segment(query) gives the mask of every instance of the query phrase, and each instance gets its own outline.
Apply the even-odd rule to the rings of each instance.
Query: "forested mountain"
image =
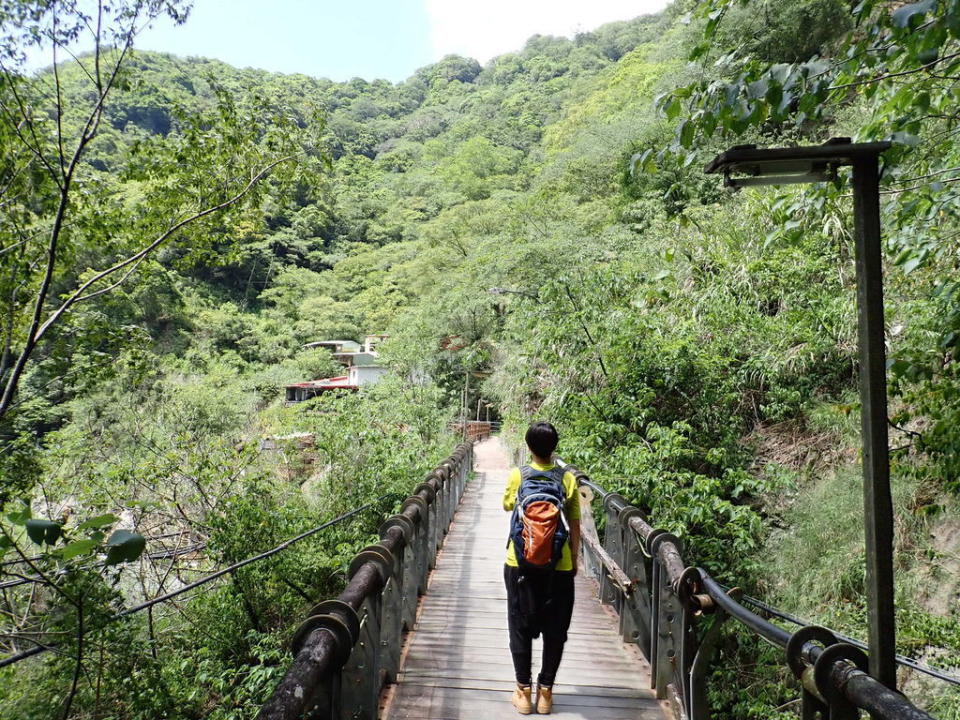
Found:
[[[523,48],[486,64],[451,55],[400,83],[328,80],[234,68],[217,61],[124,50],[124,42],[32,75],[11,70],[34,16],[1,15],[6,42],[0,137],[0,307],[3,323],[0,477],[2,573],[0,648],[9,657],[43,642],[62,650],[0,668],[2,717],[251,718],[286,667],[285,639],[311,598],[326,596],[343,582],[344,565],[402,493],[449,450],[460,408],[487,404],[513,440],[531,418],[548,418],[561,429],[561,454],[680,534],[695,563],[792,613],[858,636],[865,624],[856,353],[857,341],[849,182],[729,192],[702,165],[729,145],[818,143],[834,136],[894,140],[882,176],[901,653],[947,668],[960,654],[960,466],[958,220],[957,76],[960,54],[957,2],[850,5],[839,0],[676,1],[667,11],[564,38],[533,36]],[[793,717],[796,708],[772,650],[731,633],[724,642],[711,701],[721,718]],[[392,376],[364,392],[285,406],[283,385],[337,372],[329,353],[306,343],[383,332]],[[180,586],[203,572],[256,554],[336,514],[376,500],[366,513],[288,554],[238,572],[206,592],[113,623],[115,612]],[[943,718],[960,718],[960,694],[904,676],[906,694]],[[121,68],[113,85],[101,78],[100,62]]]

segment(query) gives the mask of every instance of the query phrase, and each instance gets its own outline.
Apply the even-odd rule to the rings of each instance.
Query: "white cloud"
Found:
[[[571,36],[577,32],[592,30],[607,22],[630,19],[642,14],[658,12],[668,4],[668,0],[481,0],[477,2],[465,2],[461,0],[424,0],[430,18],[432,49],[436,60],[447,54],[458,54],[473,57],[485,64],[493,56],[521,49],[526,40],[533,34]]]

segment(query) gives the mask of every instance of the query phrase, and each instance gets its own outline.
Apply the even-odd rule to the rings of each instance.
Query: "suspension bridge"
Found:
[[[509,697],[515,684],[507,641],[506,596],[503,579],[506,515],[500,506],[510,464],[507,451],[496,438],[477,445],[474,481],[470,483],[440,554],[407,646],[396,684],[387,695],[383,716],[391,720],[475,717],[493,719],[517,717]],[[615,616],[595,601],[592,581],[581,575],[577,580],[574,619],[564,653],[561,676],[553,714],[562,719],[586,717],[605,719],[669,717],[649,687],[649,666],[635,649],[621,642]]]
[[[381,542],[361,550],[350,566],[350,581],[339,597],[315,605],[292,638],[293,663],[259,716],[259,720],[330,719],[438,720],[515,718],[509,695],[514,685],[506,622],[506,595],[502,578],[507,516],[499,507],[511,459],[498,437],[460,445],[449,459],[432,471],[380,530]],[[583,518],[582,570],[577,578],[574,618],[555,690],[553,714],[560,720],[709,719],[707,691],[722,626],[732,620],[738,630],[752,633],[783,649],[783,661],[793,675],[802,718],[858,719],[864,711],[881,720],[933,718],[870,675],[864,646],[821,627],[809,625],[720,585],[702,570],[685,564],[679,538],[654,526],[622,496],[605,491],[577,468],[566,466],[579,480]],[[604,538],[600,540],[591,513],[596,500],[606,515]],[[897,661],[936,676],[938,672],[900,657]],[[790,632],[770,617],[799,626]]]
[[[379,529],[380,541],[361,550],[349,565],[349,581],[339,596],[314,605],[289,641],[294,661],[257,717],[261,720],[406,720],[451,720],[481,716],[486,720],[516,717],[510,699],[514,684],[506,623],[506,597],[502,576],[508,517],[500,508],[511,458],[499,439],[489,437],[489,427],[430,472]],[[758,636],[780,649],[792,703],[804,719],[854,720],[866,713],[878,720],[934,720],[875,674],[866,644],[799,619],[715,581],[704,571],[685,562],[679,538],[654,526],[622,496],[604,490],[579,469],[556,460],[576,477],[580,488],[582,545],[573,622],[556,686],[553,713],[557,718],[709,720],[708,686],[723,628]],[[251,564],[264,561],[325,530],[398,498],[392,493],[326,521],[274,547],[115,614],[107,623],[145,610],[152,629],[152,608],[178,599]],[[960,678],[906,657],[894,655],[895,664],[960,687]],[[2,668],[59,648],[46,642],[0,659]],[[594,508],[604,516],[602,542],[593,519]]]

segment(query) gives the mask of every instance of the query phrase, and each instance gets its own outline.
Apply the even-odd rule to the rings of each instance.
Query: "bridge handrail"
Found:
[[[403,503],[400,513],[387,519],[380,527],[381,541],[360,551],[349,565],[349,582],[339,597],[316,604],[291,639],[294,661],[257,717],[261,720],[293,720],[299,717],[377,719],[380,692],[384,684],[397,678],[403,632],[413,627],[419,596],[425,592],[427,578],[459,502],[472,467],[473,443],[460,444],[444,462],[430,472]]]
[[[557,463],[574,474],[581,488],[583,515],[583,569],[598,581],[601,602],[614,606],[620,618],[620,632],[624,641],[636,643],[651,665],[652,685],[659,699],[671,698],[689,720],[708,720],[710,713],[706,698],[707,668],[714,659],[721,626],[730,616],[753,633],[785,650],[786,662],[801,685],[802,717],[858,718],[861,709],[869,712],[875,720],[933,720],[932,716],[912,704],[905,696],[883,685],[868,674],[868,658],[862,649],[823,627],[808,624],[792,633],[759,616],[739,602],[740,589],[725,589],[703,570],[683,564],[681,540],[672,534],[649,524],[643,513],[619,494],[606,491],[579,469],[558,459]],[[594,493],[601,498],[607,521],[602,546],[596,533],[590,502]],[[706,616],[714,617],[708,627],[704,621]]]
[[[894,661],[900,665],[954,685],[960,685],[960,677],[952,675],[903,655],[897,654]],[[767,604],[762,601],[747,595],[740,596],[740,602],[754,607],[764,613],[801,627],[812,624],[806,621]],[[838,632],[834,631],[838,640],[858,647],[864,650],[868,650],[868,644]],[[728,588],[719,583],[721,590],[728,591]]]

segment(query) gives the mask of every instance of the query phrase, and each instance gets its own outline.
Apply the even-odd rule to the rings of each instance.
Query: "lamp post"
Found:
[[[715,157],[704,170],[708,173],[722,173],[728,186],[735,187],[815,182],[832,179],[840,166],[852,166],[854,225],[856,260],[861,413],[863,453],[864,505],[867,588],[869,619],[869,674],[891,689],[896,689],[894,585],[893,572],[893,514],[889,474],[883,296],[879,204],[879,155],[891,146],[890,142],[851,143],[849,138],[835,138],[820,146],[760,149],[753,146],[737,146]]]

